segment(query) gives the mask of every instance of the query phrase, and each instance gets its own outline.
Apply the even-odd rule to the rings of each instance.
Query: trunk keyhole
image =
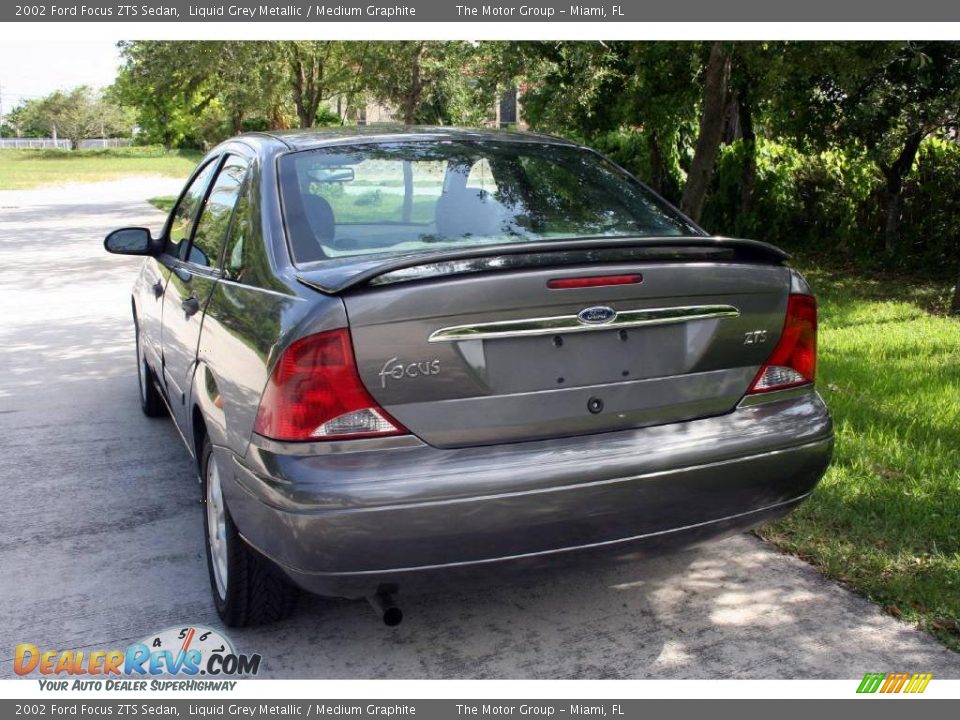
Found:
[[[604,409],[604,404],[601,398],[593,397],[588,400],[587,407],[590,413],[594,414],[598,414]]]

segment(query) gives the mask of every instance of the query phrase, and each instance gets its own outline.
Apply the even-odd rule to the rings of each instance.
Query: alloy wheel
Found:
[[[211,455],[207,462],[206,475],[206,505],[208,537],[208,543],[216,588],[221,599],[225,599],[228,576],[228,561],[226,531],[226,518],[220,477],[215,458]]]

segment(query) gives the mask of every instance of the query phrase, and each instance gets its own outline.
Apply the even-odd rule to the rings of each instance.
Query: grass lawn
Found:
[[[818,567],[826,574],[880,604],[890,614],[920,625],[954,649],[960,650],[960,319],[945,317],[949,286],[896,276],[864,278],[841,270],[807,266],[804,271],[820,298],[820,319],[818,385],[833,413],[838,441],[833,465],[811,499],[787,518],[759,529],[759,535]]]
[[[177,198],[176,196],[159,196],[157,197],[149,198],[147,202],[162,211],[168,213],[173,207],[176,202]]]
[[[13,190],[68,183],[112,180],[131,175],[161,175],[186,179],[200,158],[200,153],[185,151],[166,152],[157,148],[122,148],[113,150],[80,151],[28,150],[0,150],[0,190]]]

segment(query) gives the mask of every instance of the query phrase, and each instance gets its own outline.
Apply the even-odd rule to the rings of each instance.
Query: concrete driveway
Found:
[[[122,182],[0,194],[0,488],[0,676],[11,677],[13,648],[22,641],[59,649],[118,648],[168,626],[195,623],[221,627],[210,600],[202,542],[201,508],[192,466],[170,421],[143,418],[138,408],[129,291],[138,261],[105,255],[101,243],[106,230],[131,223],[159,227],[163,218],[141,199],[176,192],[178,182],[132,178]],[[925,635],[889,617],[795,559],[782,555],[751,536],[739,536],[704,548],[627,566],[570,571],[508,587],[401,597],[407,618],[397,630],[381,626],[365,603],[305,598],[293,620],[267,628],[229,632],[241,651],[262,653],[267,677],[295,678],[860,678],[866,671],[921,670],[939,677],[960,677],[960,658]]]

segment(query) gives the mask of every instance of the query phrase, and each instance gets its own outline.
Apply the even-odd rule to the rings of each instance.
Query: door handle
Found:
[[[164,291],[164,286],[162,282],[158,279],[152,286],[153,293],[157,299],[163,295]]]
[[[181,306],[187,318],[199,312],[200,307],[199,301],[194,295],[181,301]]]

